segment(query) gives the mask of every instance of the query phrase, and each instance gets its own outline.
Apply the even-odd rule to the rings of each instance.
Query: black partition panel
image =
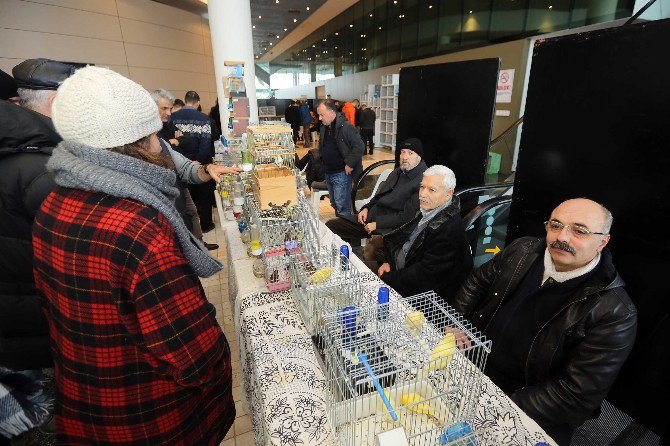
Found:
[[[667,423],[664,407],[669,397],[668,390],[670,351],[670,281],[666,275],[670,272],[670,238],[667,233],[670,220],[670,100],[668,43],[670,39],[670,21],[664,20],[540,41],[534,49],[507,242],[524,235],[544,236],[543,223],[557,204],[568,198],[589,197],[602,203],[612,211],[614,218],[610,247],[617,268],[638,310],[639,325],[635,348],[608,399],[636,417],[639,422],[659,430]]]
[[[396,147],[406,138],[417,137],[422,141],[425,152],[424,159],[428,165],[441,164],[448,166],[456,173],[458,189],[483,184],[484,180],[493,120],[497,81],[500,59],[479,59],[470,61],[402,68],[400,71]],[[400,152],[396,151],[396,166]]]

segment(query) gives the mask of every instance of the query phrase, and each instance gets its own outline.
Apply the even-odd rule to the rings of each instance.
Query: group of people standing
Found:
[[[54,366],[56,442],[60,444],[220,444],[234,420],[230,349],[198,277],[211,277],[224,267],[208,251],[194,227],[198,212],[187,211],[182,183],[203,184],[238,170],[208,163],[210,119],[198,112],[197,92],[187,92],[184,108],[169,119],[174,99],[164,89],[150,93],[138,84],[110,70],[91,66],[82,68],[44,59],[31,59],[20,64],[12,71],[19,90],[3,94],[0,104],[0,169],[6,182],[0,190],[0,246],[5,254],[0,265],[0,380],[6,369],[24,373]],[[0,431],[0,437],[45,422],[43,410],[28,414],[26,402],[15,415],[3,398],[2,426],[18,426],[14,432]]]

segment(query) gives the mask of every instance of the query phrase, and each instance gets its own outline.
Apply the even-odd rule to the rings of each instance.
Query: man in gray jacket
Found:
[[[364,145],[359,133],[355,127],[350,124],[342,114],[338,112],[334,101],[327,99],[317,107],[317,112],[322,123],[320,134],[319,146],[321,158],[325,167],[325,175],[331,204],[335,210],[337,216],[352,215],[351,200],[352,182],[362,170],[362,158],[364,150]]]
[[[419,209],[418,191],[422,176],[427,167],[423,159],[423,148],[420,140],[416,138],[409,138],[399,145],[400,154],[399,161],[401,166],[391,172],[378,191],[357,215],[341,216],[330,220],[325,224],[331,230],[353,246],[359,245],[362,238],[370,238],[374,235],[382,235],[408,222],[415,216]],[[380,239],[378,247],[383,245]]]

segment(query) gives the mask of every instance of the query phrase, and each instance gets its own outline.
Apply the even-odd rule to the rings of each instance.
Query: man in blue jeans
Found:
[[[331,204],[335,210],[337,216],[352,215],[351,203],[352,181],[362,170],[362,158],[364,151],[364,144],[358,132],[337,109],[334,101],[328,99],[322,102],[317,108],[317,112],[322,123],[320,134],[319,146],[321,158],[325,169],[325,176]]]

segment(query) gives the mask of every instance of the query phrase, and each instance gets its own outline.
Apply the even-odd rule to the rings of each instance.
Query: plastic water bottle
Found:
[[[389,300],[389,288],[385,286],[381,286],[378,291],[378,297],[377,320],[382,321],[387,320],[389,313],[389,306],[388,308]]]
[[[342,245],[340,248],[340,254],[341,268],[344,272],[349,270],[349,247],[346,245]]]

